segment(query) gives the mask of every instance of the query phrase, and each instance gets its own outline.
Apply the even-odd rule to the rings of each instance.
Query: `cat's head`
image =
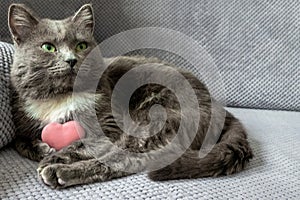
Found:
[[[19,93],[24,96],[36,99],[48,98],[67,93],[73,91],[73,85],[79,69],[87,56],[97,45],[93,37],[94,27],[94,18],[92,6],[88,4],[83,6],[71,17],[61,20],[41,19],[28,8],[21,4],[14,4],[9,7],[8,20],[9,27],[15,46],[15,52],[11,75],[13,84]]]

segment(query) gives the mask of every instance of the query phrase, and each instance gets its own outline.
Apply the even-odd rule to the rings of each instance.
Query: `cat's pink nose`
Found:
[[[69,59],[64,62],[67,62],[70,66],[72,69],[76,64],[77,63],[77,59]]]

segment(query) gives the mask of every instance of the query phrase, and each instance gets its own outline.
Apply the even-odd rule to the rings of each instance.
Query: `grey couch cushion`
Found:
[[[160,182],[153,182],[148,179],[145,174],[133,175],[125,178],[117,179],[107,182],[79,186],[63,190],[54,190],[50,189],[39,182],[36,173],[37,163],[21,157],[13,150],[9,148],[0,151],[0,199],[224,199],[300,199],[300,158],[299,154],[300,150],[300,134],[299,136],[300,125],[299,120],[300,116],[300,112],[270,111],[239,109],[230,109],[233,113],[241,119],[249,133],[250,141],[254,151],[255,156],[244,172],[230,176],[214,178],[207,178],[191,180],[183,180]]]
[[[9,91],[10,78],[9,73],[10,75],[10,64],[12,61],[12,54],[13,50],[12,45],[0,42],[0,148],[4,146],[10,142],[13,139],[14,135],[14,126],[12,120],[12,116],[10,102],[10,89]]]
[[[299,37],[300,33],[298,16],[299,8],[299,1],[295,0],[288,1],[254,1],[242,0],[238,1],[230,0],[223,1],[215,0],[187,0],[183,1],[173,0],[139,1],[121,0],[75,0],[71,1],[59,0],[48,1],[32,0],[17,0],[13,2],[22,2],[32,7],[42,17],[62,18],[70,15],[84,3],[92,2],[94,6],[97,20],[96,29],[96,38],[100,43],[111,36],[123,31],[139,27],[160,27],[172,29],[187,35],[200,43],[214,60],[225,86],[226,102],[227,106],[249,107],[275,109],[300,110],[300,71],[299,67],[300,49]],[[6,16],[8,5],[13,1],[9,0],[1,0],[0,17],[0,40],[10,41],[7,25]],[[173,63],[185,65],[190,68],[188,62],[183,62],[177,57],[159,54],[159,56],[169,58]],[[155,54],[156,51],[148,52],[147,55]],[[127,38],[136,41],[136,38]]]

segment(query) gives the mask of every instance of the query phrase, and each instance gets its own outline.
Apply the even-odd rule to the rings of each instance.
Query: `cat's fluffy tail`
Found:
[[[248,162],[253,156],[251,149],[247,140],[246,133],[241,125],[237,119],[231,118],[230,122],[227,127],[223,127],[225,128],[220,140],[207,155],[203,158],[199,158],[199,151],[189,149],[179,158],[171,164],[159,170],[153,171],[148,174],[149,178],[156,181],[160,181],[174,179],[190,178],[194,178],[216,176],[233,174],[242,170]]]

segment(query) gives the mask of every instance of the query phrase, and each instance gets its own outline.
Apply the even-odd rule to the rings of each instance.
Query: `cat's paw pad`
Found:
[[[67,165],[61,164],[52,164],[54,165],[50,165],[43,168],[42,167],[38,168],[38,175],[42,182],[48,186],[55,189],[64,188],[71,185],[67,183],[66,176],[68,176],[69,167]]]

